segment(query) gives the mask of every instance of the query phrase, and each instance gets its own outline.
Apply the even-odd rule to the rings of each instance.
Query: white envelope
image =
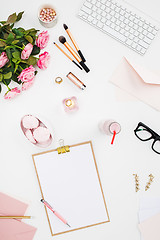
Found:
[[[114,72],[110,80],[113,84],[129,93],[130,94],[147,104],[159,111],[160,111],[160,75],[153,72],[135,63],[131,63],[124,57],[123,57],[119,65]]]

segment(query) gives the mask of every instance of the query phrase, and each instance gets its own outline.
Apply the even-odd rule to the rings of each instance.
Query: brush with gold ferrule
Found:
[[[63,26],[71,40],[78,53],[81,58],[83,62],[87,62],[86,61],[81,51],[78,46],[71,33],[67,25],[65,24],[63,24]]]
[[[68,50],[79,63],[82,67],[87,73],[90,71],[89,69],[82,60],[73,49],[66,40],[67,39],[63,36],[60,36],[59,39],[60,42],[65,45],[65,46]]]

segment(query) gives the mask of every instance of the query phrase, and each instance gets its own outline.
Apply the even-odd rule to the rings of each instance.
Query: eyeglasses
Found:
[[[142,141],[147,141],[153,139],[153,142],[151,148],[152,146],[152,150],[158,154],[160,154],[160,136],[155,132],[147,126],[141,122],[139,122],[137,127],[134,131],[135,135]]]

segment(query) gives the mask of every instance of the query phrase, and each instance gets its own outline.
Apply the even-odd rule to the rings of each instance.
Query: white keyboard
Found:
[[[107,34],[119,41],[140,54],[144,55],[150,45],[152,41],[155,37],[159,29],[154,24],[149,22],[124,6],[114,0],[85,0],[79,11],[78,16],[80,18]]]

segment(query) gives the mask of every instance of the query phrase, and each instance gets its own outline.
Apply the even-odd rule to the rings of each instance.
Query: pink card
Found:
[[[36,230],[36,228],[29,225],[20,221],[23,219],[19,220],[20,219],[0,219],[0,239],[7,240],[32,240],[35,234]],[[19,216],[23,216],[25,213],[28,206],[28,205],[7,195],[0,192],[0,215],[5,215],[14,216],[18,215]]]
[[[5,194],[1,192],[0,193],[0,215],[4,215],[15,216],[17,215],[22,216],[24,215],[27,209],[28,205],[20,201]]]

